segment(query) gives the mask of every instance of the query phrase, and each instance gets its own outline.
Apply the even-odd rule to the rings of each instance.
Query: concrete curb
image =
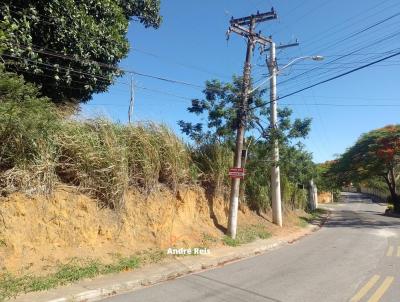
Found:
[[[129,292],[194,273],[198,273],[202,271],[219,267],[247,258],[253,257],[277,248],[286,244],[290,244],[314,232],[322,227],[329,217],[329,213],[323,218],[294,234],[280,238],[274,238],[263,240],[257,240],[251,243],[234,248],[230,247],[223,247],[215,249],[211,255],[205,255],[193,257],[177,257],[172,261],[164,263],[151,265],[142,268],[135,271],[103,276],[90,280],[84,280],[77,283],[43,292],[36,292],[23,295],[17,297],[10,301],[17,302],[94,302],[115,295]]]

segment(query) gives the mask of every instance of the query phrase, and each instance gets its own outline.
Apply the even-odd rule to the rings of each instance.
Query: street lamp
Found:
[[[270,75],[269,78],[264,81],[253,90],[257,89],[269,80],[270,82],[270,124],[271,128],[276,129],[278,128],[277,104],[276,89],[276,76],[283,70],[297,62],[308,59],[319,61],[323,60],[323,56],[304,56],[296,58],[291,61],[279,70],[277,67],[275,54],[276,46],[272,41],[270,49],[269,59],[267,63]],[[282,213],[281,196],[280,179],[279,156],[279,147],[278,140],[272,135],[273,143],[273,148],[272,157],[273,165],[271,171],[271,182],[273,223],[282,226]]]
[[[314,61],[320,61],[324,60],[324,57],[320,55],[317,55],[313,56],[305,56],[299,57],[294,59],[284,66],[278,70],[276,71],[276,75],[279,75],[280,72],[292,65],[300,61],[310,59]],[[273,75],[270,75],[267,79],[262,82],[257,86],[250,91],[250,94],[257,90],[258,89],[270,80]]]

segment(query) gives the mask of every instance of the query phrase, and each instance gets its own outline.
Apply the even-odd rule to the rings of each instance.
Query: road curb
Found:
[[[315,224],[310,225],[305,229],[301,230],[297,233],[281,238],[273,238],[262,240],[258,240],[248,244],[233,248],[231,247],[224,247],[219,249],[220,256],[212,257],[205,256],[189,257],[177,257],[170,263],[158,264],[135,271],[111,275],[104,276],[91,280],[86,280],[60,288],[53,289],[46,292],[36,292],[23,295],[17,297],[10,301],[17,302],[26,302],[30,301],[43,302],[94,302],[108,297],[133,291],[188,275],[219,267],[245,259],[257,256],[266,252],[273,250],[286,244],[291,244],[312,233],[320,229],[329,217],[329,213]]]

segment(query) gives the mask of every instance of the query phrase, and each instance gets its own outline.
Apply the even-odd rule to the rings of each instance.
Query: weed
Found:
[[[222,240],[224,244],[229,246],[234,247],[240,245],[240,243],[238,239],[234,239],[229,236],[224,236]]]
[[[214,244],[218,242],[218,238],[206,233],[203,233],[203,236],[202,241],[205,245],[210,244],[208,243]]]
[[[62,285],[64,285],[87,278],[93,278],[99,275],[114,273],[135,269],[141,265],[147,263],[156,263],[161,261],[165,256],[164,252],[156,250],[146,251],[139,254],[128,257],[120,257],[111,264],[103,264],[96,260],[89,260],[82,262],[74,258],[70,263],[59,266],[55,273],[45,276],[39,276],[27,275],[18,277],[7,273],[0,275],[0,301],[4,301],[5,299],[17,296],[17,294],[46,290]]]
[[[309,224],[318,219],[327,212],[326,210],[318,208],[318,209],[312,211],[308,213],[310,215],[307,217],[299,217],[299,220],[298,225],[303,228],[308,226]]]
[[[238,228],[238,230],[236,238],[234,239],[228,236],[225,236],[222,241],[225,245],[232,246],[237,246],[239,245],[248,243],[253,241],[257,239],[266,239],[272,236],[271,235],[268,231],[266,231],[264,226],[262,225],[251,225],[242,228]]]

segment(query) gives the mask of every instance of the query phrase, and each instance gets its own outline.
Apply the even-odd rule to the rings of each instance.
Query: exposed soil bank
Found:
[[[0,199],[0,260],[2,273],[9,272],[15,275],[24,275],[28,274],[43,275],[53,272],[58,265],[67,263],[73,259],[96,259],[104,263],[110,263],[118,256],[129,256],[144,250],[153,249],[165,250],[169,247],[185,247],[221,245],[227,221],[228,203],[221,198],[207,199],[203,189],[190,187],[182,187],[175,194],[165,188],[146,196],[137,192],[130,192],[125,195],[126,208],[119,213],[107,208],[98,209],[96,201],[70,188],[58,188],[52,197],[29,197],[23,194],[15,193]],[[262,217],[257,215],[245,206],[241,206],[239,213],[239,225],[261,225],[273,235],[286,234],[300,229],[299,217],[307,215],[302,211],[286,212],[285,226],[280,230],[269,221],[269,212]]]

